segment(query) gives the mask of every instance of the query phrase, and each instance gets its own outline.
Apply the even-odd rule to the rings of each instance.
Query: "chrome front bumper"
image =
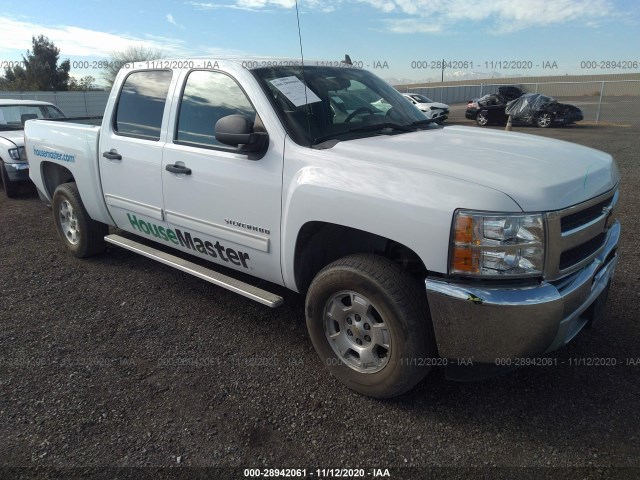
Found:
[[[569,342],[588,322],[585,312],[607,288],[613,275],[618,258],[616,250],[620,234],[620,225],[617,221],[609,229],[604,247],[598,256],[589,264],[580,270],[556,282],[543,282],[535,286],[515,288],[495,287],[458,283],[451,283],[439,278],[427,278],[425,283],[439,354],[443,358],[473,360],[473,362],[495,364],[498,359],[531,358],[559,348]]]

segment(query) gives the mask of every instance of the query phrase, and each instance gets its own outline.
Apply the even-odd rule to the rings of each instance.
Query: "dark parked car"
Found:
[[[487,95],[476,100],[469,101],[465,114],[466,118],[475,120],[477,124],[482,126],[492,123],[504,125],[507,121],[509,115],[513,116],[512,121],[517,124],[533,124],[544,129],[553,125],[564,125],[574,123],[583,119],[582,110],[572,105],[559,103],[554,98],[540,94],[534,93],[520,94],[514,99],[508,100],[509,96],[517,94],[515,90],[508,92],[499,90],[496,94]]]
[[[579,108],[572,105],[559,103],[552,97],[534,93],[528,93],[506,104],[505,115],[511,115],[512,119],[521,123],[534,124],[541,128],[545,128],[554,125],[564,125],[573,123],[583,119],[582,111]]]
[[[468,119],[475,120],[477,124],[483,126],[491,123],[504,124],[508,120],[505,114],[506,102],[502,97],[496,94],[489,94],[478,99],[470,100],[468,103],[465,113],[465,117]]]
[[[480,125],[485,125],[489,123],[497,123],[501,124],[506,123],[507,117],[504,111],[507,103],[523,95],[523,91],[517,86],[510,85],[498,87],[498,92],[493,94],[489,94],[477,99],[469,100],[465,114],[465,117],[476,121]]]

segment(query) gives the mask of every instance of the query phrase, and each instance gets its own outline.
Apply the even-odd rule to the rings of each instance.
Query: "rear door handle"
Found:
[[[165,169],[170,172],[178,174],[191,175],[192,172],[191,169],[181,165],[175,164],[172,165],[171,164],[167,165],[166,165]]]
[[[118,152],[114,149],[111,150],[103,153],[103,157],[104,157],[110,160],[122,160],[122,156],[120,154],[116,153]]]

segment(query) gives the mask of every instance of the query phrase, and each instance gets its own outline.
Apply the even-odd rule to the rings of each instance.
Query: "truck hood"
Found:
[[[0,137],[13,143],[17,146],[24,146],[24,130],[8,130],[6,131],[0,130]]]
[[[609,154],[577,144],[534,135],[466,127],[452,126],[390,136],[386,135],[353,140],[338,143],[330,150],[336,154],[365,162],[383,163],[396,168],[437,173],[488,187],[503,192],[512,198],[525,211],[547,211],[561,209],[584,201],[612,189],[618,183],[619,175],[615,162]],[[472,204],[459,206],[470,208]]]

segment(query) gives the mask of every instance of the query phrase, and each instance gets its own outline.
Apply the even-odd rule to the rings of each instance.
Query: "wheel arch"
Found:
[[[48,197],[51,200],[55,191],[58,186],[65,183],[74,182],[75,178],[70,170],[63,166],[52,162],[42,162],[40,166],[41,170],[41,176],[46,191],[44,192]]]
[[[427,274],[426,266],[414,250],[392,239],[359,229],[338,224],[320,221],[309,221],[300,228],[295,242],[294,265],[294,279],[299,292],[306,292],[315,275],[323,268],[334,261],[345,256],[358,253],[368,253],[377,254],[390,259],[406,268],[410,273],[418,278],[424,279]]]

